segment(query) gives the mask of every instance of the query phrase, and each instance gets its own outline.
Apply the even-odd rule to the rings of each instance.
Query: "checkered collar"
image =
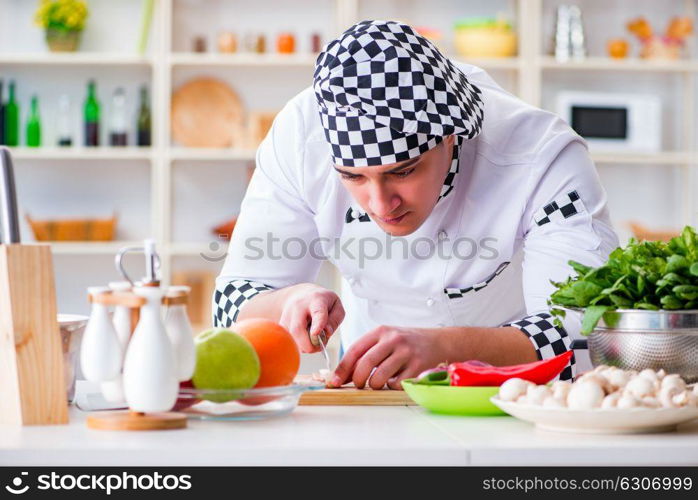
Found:
[[[331,147],[334,164],[346,167],[376,166],[402,162],[420,155],[440,143],[445,136],[452,135],[467,139],[473,138],[480,133],[483,116],[483,104],[480,96],[481,91],[430,42],[407,26],[396,22],[364,21],[353,26],[340,37],[329,44],[317,59],[313,85],[326,138]]]

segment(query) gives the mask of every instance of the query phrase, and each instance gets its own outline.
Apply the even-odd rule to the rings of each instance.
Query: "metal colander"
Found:
[[[587,345],[593,366],[610,365],[625,369],[641,370],[647,368],[656,370],[663,369],[668,373],[678,373],[689,383],[698,381],[698,310],[672,311],[617,310],[605,313],[595,330],[589,335]]]

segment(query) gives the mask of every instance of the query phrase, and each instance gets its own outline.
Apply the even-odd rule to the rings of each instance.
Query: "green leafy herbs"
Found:
[[[568,261],[577,275],[559,283],[552,282],[557,290],[550,296],[551,313],[558,317],[555,323],[560,324],[559,318],[564,316],[564,311],[553,306],[584,308],[581,333],[586,334],[591,333],[605,312],[617,309],[670,310],[681,310],[698,308],[698,235],[693,227],[686,226],[680,235],[667,242],[630,240],[627,246],[613,250],[605,264],[595,269],[574,261]]]

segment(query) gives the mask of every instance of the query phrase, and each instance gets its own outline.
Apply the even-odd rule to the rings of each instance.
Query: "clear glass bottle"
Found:
[[[57,146],[66,147],[72,146],[73,142],[73,132],[71,110],[71,103],[69,97],[64,94],[59,98],[58,105],[57,130]]]
[[[110,146],[127,146],[128,140],[126,102],[126,94],[123,88],[119,87],[113,92],[110,114],[110,121],[109,140]]]

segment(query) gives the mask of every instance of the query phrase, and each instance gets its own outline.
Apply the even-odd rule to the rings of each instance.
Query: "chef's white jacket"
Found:
[[[329,259],[343,276],[342,302],[347,314],[340,331],[344,350],[358,338],[379,325],[426,327],[515,325],[528,335],[542,360],[570,349],[571,338],[579,335],[579,319],[569,317],[562,321],[564,328],[553,326],[546,302],[554,288],[549,280],[562,281],[571,274],[570,259],[592,266],[600,266],[619,243],[608,214],[605,193],[583,139],[557,116],[529,105],[503,90],[479,67],[461,64],[457,65],[482,92],[484,119],[482,131],[475,139],[463,141],[453,188],[435,207],[418,231],[403,238],[390,238],[361,209],[342,185],[332,166],[329,146],[324,136],[312,87],[301,92],[282,109],[257,153],[256,169],[246,193],[223,268],[216,282],[213,307],[215,326],[229,326],[247,301],[261,291],[315,280],[323,259]],[[573,377],[573,362],[559,378],[566,379]]]

